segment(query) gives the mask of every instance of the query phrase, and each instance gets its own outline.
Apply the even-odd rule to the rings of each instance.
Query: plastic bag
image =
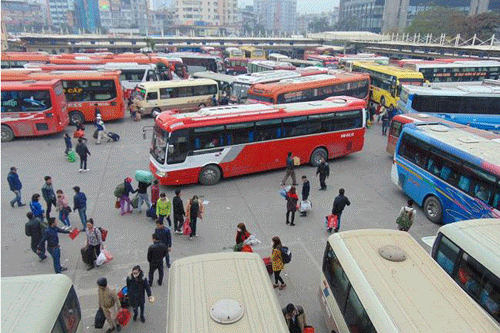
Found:
[[[312,206],[310,201],[309,200],[305,200],[300,203],[299,211],[302,212],[307,212],[311,210],[311,206]]]
[[[191,234],[191,230],[190,223],[189,219],[186,219],[183,225],[183,234],[185,235],[189,235]]]
[[[96,314],[95,318],[94,325],[96,329],[100,329],[104,326],[106,319],[103,311],[100,307]]]
[[[326,216],[325,221],[327,229],[333,229],[337,228],[338,224],[338,219],[337,215],[332,214],[328,214],[330,215]]]
[[[105,254],[101,251],[101,252],[97,258],[95,262],[95,265],[99,266],[105,263],[106,262],[106,258]]]
[[[243,246],[241,250],[241,252],[253,252],[253,251],[250,245],[246,244],[244,245]]]
[[[129,310],[125,308],[121,308],[117,314],[116,319],[120,324],[122,326],[126,326],[129,322],[132,316],[130,311]]]
[[[252,235],[244,241],[244,245],[250,245],[252,246],[257,245],[261,243],[261,241],[257,239],[254,235]]]
[[[139,196],[138,197],[137,193],[131,201],[131,204],[134,209],[137,209],[138,208]]]
[[[67,158],[69,162],[75,162],[76,160],[76,154],[74,150],[69,150],[68,153]]]
[[[104,249],[101,251],[101,255],[103,252],[106,260],[105,263],[106,263],[114,259],[114,258],[110,252],[106,249]]]

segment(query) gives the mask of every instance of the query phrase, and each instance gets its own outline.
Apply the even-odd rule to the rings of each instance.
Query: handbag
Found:
[[[99,308],[95,316],[95,319],[94,324],[95,328],[99,329],[103,328],[104,324],[106,319],[103,311],[102,308]]]
[[[189,218],[188,220],[187,217],[183,225],[183,234],[186,235],[190,235],[192,230],[191,230]]]
[[[73,240],[79,235],[80,231],[78,228],[74,228],[69,234],[69,237]]]

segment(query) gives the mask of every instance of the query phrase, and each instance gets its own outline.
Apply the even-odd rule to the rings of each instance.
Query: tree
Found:
[[[465,24],[461,33],[465,38],[471,38],[476,33],[477,37],[483,40],[488,39],[494,34],[498,34],[500,29],[500,13],[489,12],[473,16],[468,18]]]
[[[156,43],[152,38],[148,37],[147,37],[143,40],[146,44],[148,49],[152,52],[154,52],[154,50]]]
[[[329,25],[329,21],[327,17],[322,17],[318,19],[316,19],[308,24],[308,30],[312,32],[318,32],[331,31],[335,28]]]
[[[434,7],[429,10],[418,12],[410,26],[406,30],[407,33],[414,34],[420,34],[424,35],[431,34],[435,36],[439,36],[443,33],[454,36],[462,31],[468,17],[463,13],[454,9],[442,7]]]

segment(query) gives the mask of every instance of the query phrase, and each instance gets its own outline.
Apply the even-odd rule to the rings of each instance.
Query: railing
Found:
[[[500,39],[493,34],[491,37],[485,40],[480,39],[475,33],[473,37],[466,39],[459,34],[452,38],[443,33],[438,37],[431,34],[422,35],[420,34],[402,34],[387,34],[388,39],[386,41],[382,41],[379,43],[401,42],[405,43],[423,45],[434,45],[454,47],[481,46],[500,46]]]

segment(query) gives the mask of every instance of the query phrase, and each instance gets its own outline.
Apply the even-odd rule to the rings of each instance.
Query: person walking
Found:
[[[298,197],[296,193],[296,189],[295,186],[292,186],[285,196],[285,198],[287,202],[286,222],[287,226],[289,223],[291,226],[295,226],[294,222],[295,214],[295,213],[297,209]],[[291,223],[289,218],[291,213]]]
[[[350,202],[348,198],[344,195],[346,191],[342,188],[339,189],[339,194],[334,200],[332,211],[332,214],[336,215],[338,220],[337,227],[333,231],[338,232],[340,228],[341,220],[341,216],[344,209],[346,205],[349,206]]]
[[[138,312],[138,308],[140,308],[140,319],[143,324],[145,322],[145,318],[144,314],[145,310],[145,292],[147,295],[150,303],[154,302],[154,297],[152,295],[150,285],[141,268],[139,265],[133,267],[130,277],[129,275],[126,280],[126,284],[128,292],[128,296],[129,304],[133,309],[134,314],[132,319],[135,321],[137,320]]]
[[[319,174],[320,188],[319,190],[326,190],[327,186],[325,180],[330,177],[329,176],[330,172],[329,166],[323,157],[322,159],[321,157],[321,161],[317,168],[316,172],[316,176],[318,176]]]
[[[95,262],[100,254],[103,245],[102,234],[99,228],[94,228],[94,222],[92,218],[87,221],[87,225],[86,232],[87,240],[86,245],[92,254],[93,264],[87,269],[90,270],[96,267]]]
[[[308,200],[309,195],[310,191],[310,183],[306,176],[304,175],[301,177],[303,182],[302,187],[302,201],[304,201]],[[302,211],[300,214],[300,216],[307,216],[307,211]]]
[[[296,177],[294,169],[295,167],[292,155],[292,152],[288,152],[288,154],[286,160],[286,173],[282,181],[281,185],[284,186],[286,181],[290,175],[292,178],[293,184],[294,186],[298,185],[296,179]]]
[[[66,146],[64,154],[67,155],[68,155],[68,153],[72,148],[72,140],[68,133],[67,132],[64,134],[65,148]]]
[[[190,239],[191,240],[193,236],[197,237],[196,230],[197,222],[197,218],[203,219],[204,208],[202,203],[198,198],[198,196],[194,195],[192,199],[188,201],[187,208],[186,206],[187,218],[189,219],[190,223],[191,231],[189,240]]]
[[[151,213],[151,218],[155,221],[158,217],[156,213],[156,204],[159,198],[160,193],[159,182],[156,178],[153,182],[153,184],[151,186],[151,206],[152,204]]]
[[[42,248],[40,252],[37,249],[43,236],[44,227],[42,225],[40,218],[34,216],[32,212],[28,212],[26,215],[29,221],[25,225],[25,235],[31,238],[31,248],[34,253],[37,254],[41,261],[45,260],[47,257],[45,253],[45,247]]]
[[[116,319],[117,312],[121,308],[121,304],[118,296],[115,291],[110,289],[107,285],[107,278],[102,277],[97,280],[98,290],[98,297],[99,307],[102,309],[108,323],[109,327],[106,333],[110,333],[116,329],[117,333],[121,331],[121,327]]]
[[[58,233],[64,233],[68,234],[71,232],[67,229],[62,229],[57,226],[57,222],[55,218],[52,217],[48,219],[48,227],[38,245],[37,248],[38,251],[43,253],[45,248],[45,242],[47,242],[46,248],[52,257],[55,273],[58,274],[62,272],[67,270],[67,268],[61,266],[60,259],[61,254],[60,250]]]
[[[8,175],[7,178],[9,185],[11,191],[15,194],[15,198],[12,200],[10,202],[11,207],[14,207],[17,201],[18,207],[26,206],[22,202],[21,194],[22,184],[17,173],[17,168],[15,167],[11,167]]]
[[[44,219],[43,212],[44,214],[44,211],[40,203],[39,202],[40,194],[36,193],[34,194],[33,195],[31,201],[29,204],[33,216],[39,218],[42,223]]]
[[[149,199],[149,194],[148,196],[147,190],[151,183],[148,183],[139,181],[138,184],[137,191],[139,200],[138,203],[138,214],[142,214],[142,206],[145,201],[148,211],[151,207],[151,203]]]
[[[73,206],[73,210],[76,211],[78,210],[78,213],[82,223],[83,227],[80,231],[86,231],[87,222],[86,209],[86,203],[87,199],[85,194],[84,193],[80,191],[80,187],[78,186],[73,187],[75,194],[73,200],[74,205]]]
[[[106,129],[103,121],[102,120],[100,113],[98,113],[96,117],[95,125],[96,125],[97,136],[96,140],[97,139],[96,143],[97,145],[101,144],[101,140],[103,139],[105,130]]]
[[[52,208],[52,204],[55,208],[57,206],[56,201],[56,196],[53,188],[51,176],[46,176],[44,177],[45,183],[41,190],[42,194],[47,206],[46,211],[46,215],[47,221],[50,217],[51,210]]]
[[[156,223],[156,228],[154,232],[155,233],[157,234],[159,239],[161,243],[165,244],[167,246],[168,250],[165,256],[166,264],[167,268],[171,268],[169,253],[171,250],[172,245],[172,241],[171,232],[169,228],[165,227],[163,223],[158,220]]]
[[[184,216],[186,215],[181,197],[181,192],[180,188],[175,190],[175,195],[172,201],[173,203],[174,228],[176,233],[182,234],[182,233],[181,229],[184,221]]]
[[[169,224],[169,227],[171,227],[171,221],[170,216],[172,205],[171,201],[167,198],[165,193],[161,193],[159,198],[156,204],[156,213],[160,222],[163,223],[166,216],[166,218]]]
[[[382,121],[382,135],[385,136],[387,132],[387,130],[389,126],[389,112],[386,110],[382,115],[381,117]]]
[[[159,272],[158,286],[161,286],[162,284],[164,272],[163,265],[163,259],[168,253],[168,249],[166,245],[161,242],[157,233],[155,232],[152,236],[153,244],[149,246],[147,255],[147,259],[149,263],[149,285],[152,286],[153,282],[154,273],[157,269]]]
[[[416,210],[417,209],[413,208],[414,201],[411,199],[409,199],[406,206],[404,206],[401,208],[397,219],[396,222],[398,226],[398,230],[408,232],[413,223],[416,214]]]
[[[244,242],[249,238],[250,238],[251,234],[247,231],[246,226],[244,223],[239,223],[237,226],[236,241],[236,243],[233,249],[236,253],[237,252],[241,251],[245,244]]]
[[[212,106],[216,106],[218,105],[218,101],[216,95],[213,95],[212,98]]]
[[[89,150],[84,141],[82,138],[78,138],[78,143],[75,149],[76,153],[79,155],[80,161],[80,167],[79,172],[87,171],[91,171],[87,167],[87,157],[91,155]]]
[[[290,333],[300,333],[304,332],[304,330],[306,323],[305,314],[303,308],[300,306],[296,306],[291,303],[289,303],[286,307],[282,309],[283,314],[285,318],[286,323]]]
[[[124,190],[122,195],[120,198],[120,203],[121,213],[122,217],[125,214],[125,203],[127,203],[127,211],[126,213],[130,213],[132,212],[131,201],[129,195],[131,193],[136,193],[138,189],[134,190],[131,184],[132,180],[132,178],[128,177],[124,180]]]
[[[275,282],[273,286],[275,288],[279,288],[280,290],[285,289],[286,285],[284,281],[281,277],[280,274],[284,267],[284,263],[283,262],[281,249],[282,245],[281,241],[279,237],[276,236],[271,239],[273,243],[272,248],[271,260],[273,273],[275,278]],[[281,283],[281,285],[278,284]]]
[[[56,190],[57,198],[57,202],[56,200],[57,207],[57,211],[59,211],[59,218],[67,228],[71,227],[70,221],[69,218],[69,214],[71,211],[68,201],[66,197],[61,189]]]

